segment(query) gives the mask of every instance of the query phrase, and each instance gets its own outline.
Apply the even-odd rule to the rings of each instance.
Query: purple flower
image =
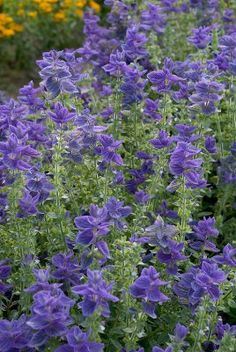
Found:
[[[222,158],[220,162],[220,166],[218,169],[219,176],[220,180],[221,183],[226,184],[234,184],[236,181],[236,155],[235,151],[236,143],[234,143],[231,148],[231,154],[225,158]]]
[[[31,146],[22,144],[18,139],[15,134],[11,134],[6,142],[0,142],[0,152],[3,155],[1,159],[3,165],[11,169],[26,170],[30,169],[32,167],[29,163],[30,159],[32,158],[36,158],[40,156],[40,153],[35,150]]]
[[[114,54],[113,52],[110,56],[110,63],[103,66],[104,71],[114,76],[119,77],[121,76],[127,71],[128,67],[125,60],[125,55],[124,51],[122,51],[116,50]]]
[[[5,294],[11,287],[11,285],[5,283],[4,281],[10,276],[11,272],[11,268],[8,264],[8,260],[6,259],[1,261],[0,262],[0,294]]]
[[[213,260],[217,263],[223,265],[227,265],[232,267],[236,267],[236,248],[235,248],[230,244],[229,243],[223,248],[223,252],[222,255],[217,255],[213,257]]]
[[[43,80],[43,85],[45,86],[46,90],[50,92],[52,99],[56,97],[61,93],[74,93],[79,92],[73,80],[72,73],[70,67],[66,62],[63,56],[64,52],[60,51],[52,50],[52,51],[43,53],[43,59],[37,61],[38,66],[41,68],[40,75]]]
[[[138,191],[136,192],[135,193],[135,199],[138,204],[147,204],[150,199],[150,195],[147,193],[143,191]]]
[[[222,319],[220,318],[217,323],[215,328],[215,332],[218,340],[221,340],[224,336],[226,332],[232,334],[234,336],[236,336],[236,325],[229,326],[231,325],[227,324],[223,324]]]
[[[49,282],[50,277],[50,273],[49,270],[43,269],[33,269],[33,272],[37,282],[25,290],[25,291],[30,293],[32,294],[36,293],[40,291],[46,290],[50,290],[54,287],[55,288],[57,288],[61,286],[61,284],[57,284],[51,285]]]
[[[176,147],[171,156],[169,166],[171,173],[176,176],[185,176],[186,180],[186,186],[190,188],[202,188],[206,186],[206,181],[201,179],[201,173],[202,173],[200,168],[202,163],[202,159],[193,158],[202,151],[195,147],[190,143],[182,142],[178,142]]]
[[[90,332],[82,332],[82,331],[79,327],[75,326],[76,327],[71,328],[67,334],[66,337],[67,337],[67,341],[68,343],[61,346],[56,349],[55,352],[102,352],[103,350],[104,345],[100,343],[92,342],[89,340]]]
[[[201,269],[196,275],[196,284],[203,288],[204,292],[208,294],[212,299],[212,300],[216,301],[219,299],[220,295],[220,291],[218,287],[218,285],[225,281],[226,279],[225,275],[223,271],[219,270],[217,264],[213,263],[214,262],[203,261],[202,266],[201,264]]]
[[[147,9],[142,12],[141,15],[141,26],[144,30],[149,31],[154,31],[158,34],[162,34],[164,32],[166,21],[166,17],[164,13],[163,14],[163,9],[159,6],[149,3],[147,4]]]
[[[175,219],[179,217],[178,216],[177,212],[172,210],[168,208],[168,205],[166,201],[164,199],[161,204],[159,209],[158,210],[158,214],[162,217],[167,217],[171,219]]]
[[[18,214],[19,217],[26,217],[29,215],[34,215],[38,213],[37,206],[39,202],[39,194],[37,194],[34,196],[33,197],[27,189],[25,189],[23,193],[23,197],[19,200],[20,210]]]
[[[195,309],[204,293],[204,290],[196,284],[195,279],[196,281],[196,273],[200,270],[196,267],[191,267],[187,272],[180,275],[179,278],[179,282],[176,283],[173,287],[173,289],[175,293],[178,297],[181,303],[185,305],[189,305],[191,309]]]
[[[100,147],[96,147],[96,150],[97,154],[102,156],[104,161],[107,163],[111,163],[112,162],[120,166],[123,165],[123,161],[122,157],[118,154],[117,155],[116,150],[122,145],[122,141],[116,141],[111,137],[113,136],[103,135],[99,135],[98,139],[102,146]]]
[[[80,216],[75,218],[75,223],[76,227],[80,230],[77,236],[76,241],[78,243],[84,245],[88,245],[95,242],[97,237],[107,235],[109,231],[109,222],[107,221],[107,217],[108,213],[106,208],[99,208],[95,205],[91,205],[90,210],[90,215],[88,215]]]
[[[28,109],[27,106],[21,104],[13,99],[11,99],[1,106],[0,104],[0,129],[2,133],[5,133],[10,127],[11,126],[16,126],[21,122],[25,121],[26,117],[28,113]]]
[[[148,142],[151,144],[157,149],[160,149],[168,147],[172,142],[172,138],[168,135],[166,131],[160,129],[158,138],[154,139],[152,139]]]
[[[0,352],[12,352],[31,351],[31,349],[27,348],[32,335],[31,330],[27,325],[27,320],[25,315],[23,315],[17,320],[0,320]]]
[[[133,67],[129,67],[124,77],[124,80],[120,87],[120,90],[123,94],[123,104],[125,108],[129,108],[132,105],[141,101],[145,95],[143,91],[146,84],[146,80],[142,80],[141,78],[144,73],[143,71],[139,71],[137,68]]]
[[[178,136],[175,137],[175,139],[176,141],[191,142],[197,141],[200,137],[199,135],[195,135],[193,132],[195,131],[196,127],[191,125],[181,124],[177,124],[176,123],[175,128],[178,132]]]
[[[30,81],[28,85],[26,85],[22,88],[19,91],[20,94],[18,98],[21,103],[27,105],[29,108],[29,112],[31,113],[35,113],[43,109],[44,109],[44,103],[42,99],[38,97],[41,92],[42,92],[41,88],[34,88],[34,84],[33,81]]]
[[[212,154],[215,154],[217,151],[216,142],[215,138],[211,136],[207,136],[205,140],[205,147],[208,152]]]
[[[192,234],[196,237],[194,238],[190,242],[190,246],[195,249],[198,250],[202,248],[202,247],[206,250],[214,252],[218,251],[214,243],[211,242],[207,239],[210,237],[217,237],[219,233],[219,232],[215,227],[215,219],[210,217],[199,221],[196,225],[193,226],[194,234]]]
[[[163,248],[168,248],[168,245],[170,240],[177,232],[176,226],[172,225],[166,224],[163,219],[159,216],[152,226],[150,226],[145,229],[144,237],[141,238],[142,241],[153,245],[162,247]]]
[[[125,218],[130,215],[132,211],[131,207],[127,206],[123,206],[124,202],[118,201],[115,197],[111,197],[107,202],[105,205],[105,207],[107,210],[107,217],[109,222],[114,224],[117,228],[121,230],[124,228],[124,223],[120,220],[123,218]]]
[[[158,100],[154,100],[147,98],[145,101],[144,115],[148,116],[149,117],[154,120],[158,121],[161,120],[162,116],[157,112],[156,111],[158,108],[159,107]]]
[[[189,331],[189,329],[179,323],[178,322],[175,328],[175,341],[180,342],[184,340],[187,335]]]
[[[168,283],[159,279],[159,274],[153,266],[151,266],[142,270],[141,275],[130,287],[130,292],[133,297],[142,299],[143,306],[145,313],[152,317],[152,318],[156,318],[155,309],[157,303],[163,303],[168,300],[168,297],[163,294],[159,289],[159,287],[167,284]]]
[[[182,175],[187,171],[189,171],[193,169],[199,169],[202,163],[202,159],[193,159],[193,156],[194,157],[201,152],[201,150],[193,146],[192,144],[184,142],[178,142],[176,147],[171,156],[170,161],[170,165],[169,163],[171,173],[176,176],[180,176]]]
[[[56,279],[61,281],[62,280],[69,283],[70,284],[74,285],[80,282],[81,276],[80,269],[78,261],[76,257],[74,257],[73,252],[69,252],[68,254],[59,253],[52,257],[52,263],[56,269],[53,273],[52,271],[52,276]]]
[[[174,63],[173,62],[170,58],[166,58],[164,62],[164,67],[162,70],[150,72],[147,76],[150,81],[154,86],[155,87],[154,89],[159,93],[170,93],[171,89],[175,86],[179,86],[179,84],[185,80],[172,73],[174,67]]]
[[[110,317],[110,312],[109,305],[107,301],[117,302],[119,299],[110,293],[112,289],[113,284],[108,284],[104,281],[102,276],[102,272],[98,271],[92,271],[88,269],[87,272],[88,282],[85,284],[78,285],[72,288],[72,292],[76,294],[84,297],[84,300],[78,306],[82,308],[82,312],[85,317],[92,315],[100,307],[102,310],[101,314],[105,317]]]
[[[184,243],[178,243],[174,241],[170,240],[168,242],[168,247],[161,248],[158,252],[157,255],[158,260],[162,263],[166,264],[167,266],[167,273],[172,275],[176,275],[178,270],[177,261],[182,261],[187,259],[187,257],[181,253],[184,247]]]
[[[132,25],[132,26],[128,28],[126,33],[125,44],[122,45],[122,48],[127,58],[132,61],[140,59],[147,56],[148,54],[146,48],[145,50],[145,45],[148,39],[147,38],[144,34],[139,32],[139,26],[135,24]]]
[[[170,346],[165,349],[160,348],[160,347],[155,346],[154,348],[153,346],[152,352],[173,352],[173,350],[171,346]]]
[[[215,104],[215,103],[220,101],[222,98],[222,96],[218,94],[223,92],[224,86],[224,85],[214,81],[210,81],[206,79],[202,79],[200,82],[196,83],[195,88],[196,92],[189,97],[190,102],[192,103],[190,107],[192,109],[200,109],[203,114],[210,115],[216,112],[217,110]]]
[[[49,110],[48,114],[53,121],[58,124],[62,124],[67,122],[75,118],[76,114],[74,113],[69,112],[60,102],[58,102],[54,104],[54,112],[50,111]]]
[[[213,301],[217,301],[219,298],[221,293],[218,287],[226,278],[224,272],[219,269],[217,265],[213,262],[209,260],[203,260],[200,268],[192,266],[188,272],[180,275],[180,281],[174,285],[174,291],[177,295],[182,303],[189,305],[193,309],[198,305],[201,299],[205,295],[209,295]]]
[[[46,200],[48,197],[50,193],[54,188],[54,187],[48,180],[46,176],[46,175],[41,173],[36,170],[32,169],[29,173],[26,174],[27,181],[26,186],[27,188],[30,192],[32,196],[36,196],[38,193],[39,197],[38,203],[39,202],[40,203]]]
[[[32,310],[32,317],[28,320],[27,325],[36,331],[31,340],[28,346],[35,347],[45,345],[49,338],[52,337],[63,336],[67,331],[67,326],[71,324],[72,320],[70,317],[70,308],[74,305],[74,301],[68,298],[63,292],[60,288],[51,287],[53,288],[50,290],[43,290],[38,292],[33,296],[34,300],[31,310]]]
[[[210,33],[211,32],[211,28],[209,27],[201,27],[193,29],[192,30],[192,37],[191,35],[188,39],[188,43],[189,42],[199,49],[205,49],[211,41],[212,39],[212,37]]]

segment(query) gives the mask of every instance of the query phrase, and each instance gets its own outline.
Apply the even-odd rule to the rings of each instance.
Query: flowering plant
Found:
[[[170,352],[235,351],[236,341],[235,289],[236,273],[235,209],[236,151],[235,77],[236,71],[236,20],[234,2],[191,0],[152,1],[106,0],[107,16],[104,22],[89,8],[84,15],[84,40],[81,48],[46,51],[37,62],[41,81],[38,87],[32,81],[20,89],[17,99],[4,98],[0,108],[0,297],[0,352],[52,351],[64,352]],[[36,2],[43,12],[56,5],[55,1]]]

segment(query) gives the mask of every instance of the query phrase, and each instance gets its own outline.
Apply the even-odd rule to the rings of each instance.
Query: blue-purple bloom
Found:
[[[128,69],[125,58],[125,54],[124,51],[122,51],[116,50],[115,52],[110,55],[110,62],[107,64],[103,66],[104,71],[108,73],[113,76],[120,77],[124,74],[125,74]]]
[[[229,243],[223,248],[223,253],[220,255],[215,255],[213,258],[214,261],[219,264],[223,265],[227,265],[232,267],[236,267],[236,248],[234,247]]]
[[[144,268],[141,273],[141,276],[137,279],[135,281],[130,287],[130,292],[133,297],[138,298],[142,300],[143,310],[144,308],[145,313],[153,318],[157,317],[155,313],[156,303],[162,304],[162,303],[166,302],[169,298],[162,293],[159,289],[160,286],[167,285],[167,282],[163,281],[159,279],[159,274],[153,266],[148,267],[150,268]]]
[[[59,102],[58,102],[54,104],[53,111],[49,111],[48,114],[51,119],[56,123],[58,124],[62,124],[67,122],[75,118],[76,114],[68,111],[69,110],[65,107]]]
[[[189,331],[190,330],[183,325],[179,323],[177,323],[175,329],[174,334],[175,332],[174,338],[175,336],[175,341],[179,342],[184,340],[186,337]]]
[[[178,243],[174,241],[170,240],[168,242],[168,246],[159,250],[157,254],[157,257],[160,262],[167,265],[167,273],[172,275],[176,275],[178,271],[178,269],[177,262],[182,261],[187,259],[187,257],[181,253],[184,247],[184,243]]]
[[[29,108],[29,112],[31,113],[35,113],[43,109],[44,109],[44,104],[43,100],[39,97],[39,94],[43,92],[42,91],[41,88],[34,88],[34,84],[33,81],[30,81],[29,83],[19,90],[20,95],[19,96],[18,98],[20,102],[28,106]]]
[[[27,326],[27,319],[25,315],[23,315],[17,320],[0,320],[0,352],[11,352],[32,351],[28,345],[32,335],[32,332],[29,326]]]
[[[43,84],[48,92],[50,93],[52,98],[56,97],[61,93],[77,93],[78,90],[74,81],[73,80],[73,76],[70,67],[67,63],[64,56],[64,51],[60,51],[52,50],[53,51],[43,53],[43,59],[36,61],[41,70],[40,75],[43,80]]]
[[[174,87],[175,86],[179,87],[180,82],[184,82],[184,79],[174,74],[173,75],[174,63],[170,58],[166,58],[164,62],[164,66],[162,70],[150,72],[147,76],[150,81],[153,85],[154,87],[153,89],[157,91],[159,93],[170,93],[171,91]]]
[[[165,349],[161,348],[162,347],[155,346],[154,348],[153,346],[152,352],[173,352],[173,350],[171,346],[170,346]]]
[[[38,206],[39,200],[39,194],[37,194],[34,196],[33,197],[27,189],[25,189],[22,197],[19,201],[20,211],[18,214],[19,217],[26,217],[30,215],[34,215],[38,213],[37,204]]]
[[[203,160],[199,158],[194,157],[199,154],[201,150],[197,148],[190,143],[182,142],[178,142],[176,147],[171,156],[169,165],[171,173],[176,176],[185,176],[186,180],[186,186],[190,188],[204,188],[206,185],[206,181],[201,179],[201,173],[202,173],[200,168]]]
[[[4,281],[10,276],[11,272],[11,268],[8,264],[8,260],[6,259],[0,261],[0,294],[5,294],[11,287],[11,285],[5,283]]]
[[[53,337],[62,336],[67,332],[67,326],[73,322],[70,316],[70,308],[74,305],[74,301],[67,297],[60,288],[53,287],[49,290],[43,290],[36,293],[33,297],[34,301],[31,309],[32,311],[32,317],[28,320],[27,325],[31,327],[35,332],[29,344],[30,347],[36,347],[45,345],[49,338]]]
[[[77,259],[74,255],[72,251],[67,254],[59,253],[53,256],[52,259],[52,263],[56,269],[56,270],[52,272],[52,277],[60,281],[63,281],[72,285],[75,285],[80,282],[81,278],[82,275],[81,275],[79,263]]]
[[[126,34],[125,42],[122,46],[122,48],[128,60],[134,61],[136,59],[140,59],[147,56],[148,54],[146,48],[145,50],[145,45],[148,39],[147,38],[144,33],[140,33],[139,30],[139,26],[135,24],[134,24],[128,28]]]
[[[106,135],[99,135],[98,139],[102,146],[96,147],[96,152],[97,154],[102,156],[104,162],[109,163],[114,163],[118,165],[119,166],[123,165],[123,160],[121,156],[115,151],[120,148],[122,144],[122,141],[115,141],[112,136]]]
[[[145,101],[144,115],[148,116],[149,117],[154,120],[158,121],[161,120],[162,116],[157,111],[159,104],[158,100],[154,100],[147,98]]]
[[[212,39],[212,37],[210,33],[211,32],[211,28],[209,27],[198,27],[200,28],[196,28],[192,29],[192,34],[189,38],[188,36],[188,42],[189,42],[199,49],[205,49],[211,41]]]
[[[0,142],[0,152],[2,156],[0,160],[2,164],[6,167],[11,169],[26,170],[30,169],[32,167],[30,163],[31,159],[32,158],[36,158],[40,156],[40,153],[33,148],[29,145],[26,145],[19,140],[15,134],[11,134],[6,142]]]
[[[90,215],[86,215],[80,216],[75,218],[75,224],[76,226],[79,230],[76,240],[77,243],[84,245],[88,245],[95,242],[97,237],[107,235],[109,232],[109,227],[110,225],[107,219],[107,217],[108,213],[106,208],[99,208],[95,205],[91,205],[90,210]]]
[[[90,331],[86,332],[83,332],[79,327],[75,326],[76,327],[71,328],[66,335],[67,339],[67,344],[65,344],[59,347],[54,351],[57,352],[101,352],[103,351],[103,347],[104,345],[100,343],[89,341]]]
[[[105,207],[107,210],[107,218],[109,222],[110,223],[114,224],[114,226],[121,230],[123,229],[125,224],[123,223],[122,219],[125,218],[130,215],[132,211],[131,207],[127,206],[123,206],[125,202],[119,201],[114,197],[111,197],[107,202],[105,205]]]
[[[165,28],[166,20],[166,16],[163,12],[163,11],[162,7],[156,5],[151,3],[147,3],[147,9],[141,12],[141,26],[144,30],[149,31],[154,31],[158,34],[162,34],[164,32]]]
[[[203,260],[200,267],[191,267],[189,271],[180,275],[180,281],[174,285],[174,291],[177,295],[182,303],[188,305],[194,310],[204,295],[209,295],[212,300],[216,301],[220,298],[221,292],[218,286],[226,280],[224,272],[219,269],[217,264],[212,261],[208,260]]]
[[[190,234],[190,244],[191,248],[198,250],[202,249],[202,248],[208,251],[214,252],[218,252],[218,250],[215,245],[215,244],[210,241],[209,242],[209,237],[212,237],[216,238],[220,232],[216,229],[215,224],[215,219],[210,217],[209,218],[205,218],[201,220],[195,225],[193,227],[194,232],[192,236]]]
[[[205,147],[208,152],[212,154],[215,154],[217,151],[216,143],[216,139],[215,138],[211,136],[207,136],[205,140]]]
[[[156,138],[149,141],[156,149],[160,149],[168,147],[172,142],[172,138],[170,137],[166,131],[162,130],[159,131],[159,136]]]
[[[190,108],[194,110],[199,109],[203,114],[210,115],[216,112],[217,112],[217,107],[216,109],[215,103],[219,102],[222,98],[222,94],[224,87],[224,85],[215,81],[211,81],[206,79],[202,79],[202,80],[195,84],[195,93],[190,96],[189,99],[191,103]]]
[[[102,272],[98,271],[92,271],[88,269],[87,272],[87,276],[88,280],[86,284],[81,284],[76,286],[72,288],[72,292],[76,294],[76,295],[80,295],[84,297],[83,301],[78,305],[82,310],[83,315],[86,317],[92,315],[97,309],[101,308],[101,314],[105,317],[110,317],[110,311],[108,301],[116,302],[120,300],[111,293],[112,288],[113,284],[107,284],[104,280],[102,276]]]

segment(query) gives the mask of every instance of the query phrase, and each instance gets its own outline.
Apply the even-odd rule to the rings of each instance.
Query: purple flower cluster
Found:
[[[186,186],[190,188],[202,188],[206,187],[206,181],[201,178],[202,170],[201,172],[201,167],[203,160],[199,158],[195,158],[202,150],[194,146],[191,143],[183,142],[182,141],[177,143],[176,147],[171,156],[169,165],[171,174],[178,177],[183,176],[186,178]]]
[[[103,280],[101,271],[92,271],[88,269],[87,274],[88,282],[84,284],[77,285],[72,288],[72,292],[77,295],[81,295],[85,299],[78,305],[82,310],[82,312],[85,317],[93,314],[96,310],[101,309],[101,314],[105,317],[110,317],[110,311],[108,301],[117,302],[120,300],[117,297],[111,294],[112,284],[108,284]]]
[[[174,285],[174,291],[182,303],[188,305],[193,309],[198,305],[201,299],[205,295],[209,295],[212,300],[216,301],[220,298],[221,292],[218,286],[226,280],[226,277],[223,271],[218,268],[218,265],[208,260],[203,260],[200,267],[191,267],[189,271],[185,273],[180,275],[179,282]]]
[[[167,285],[167,282],[163,281],[159,279],[159,274],[154,267],[151,266],[147,269],[143,269],[140,276],[133,284],[130,288],[130,292],[133,297],[138,298],[142,300],[142,305],[145,313],[149,315],[150,317],[155,318],[157,317],[155,313],[156,304],[158,303],[161,304],[167,301],[168,297],[161,292],[159,288],[160,286]]]

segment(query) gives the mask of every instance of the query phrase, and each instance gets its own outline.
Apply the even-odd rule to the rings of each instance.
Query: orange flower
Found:
[[[54,19],[59,22],[64,21],[66,17],[65,12],[61,10],[62,11],[58,11],[56,14],[55,12]]]
[[[30,17],[33,18],[37,17],[38,14],[37,11],[30,11],[26,14]]]
[[[76,5],[77,7],[82,8],[86,5],[87,1],[85,0],[77,0]]]
[[[9,28],[9,29],[6,28],[2,30],[2,35],[5,37],[9,37],[14,36],[15,33],[14,30]]]
[[[100,12],[101,11],[101,7],[100,4],[99,4],[96,2],[92,0],[89,2],[89,6],[96,12]]]

